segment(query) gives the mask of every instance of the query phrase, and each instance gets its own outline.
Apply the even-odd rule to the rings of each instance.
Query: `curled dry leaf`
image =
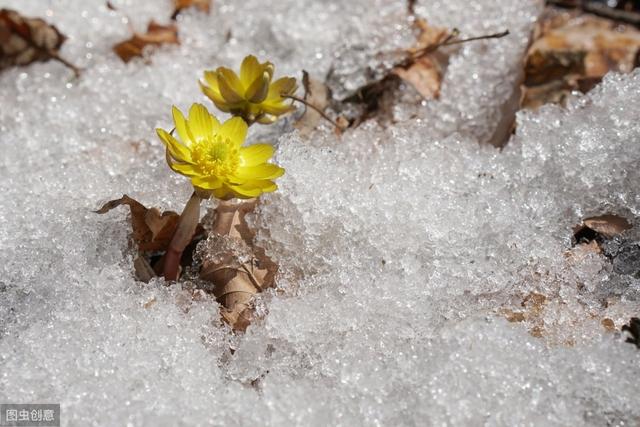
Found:
[[[15,11],[7,9],[0,9],[0,70],[12,66],[21,66],[30,64],[37,61],[46,61],[52,59],[60,62],[71,69],[75,74],[79,76],[79,69],[58,55],[59,51],[66,38],[55,26],[48,24],[40,18],[30,18],[24,17]]]
[[[138,252],[138,256],[134,261],[134,267],[137,279],[147,282],[160,273],[163,267],[164,256],[178,224],[179,216],[176,212],[170,211],[161,212],[156,208],[148,208],[125,194],[122,198],[110,201],[103,205],[96,213],[103,214],[121,205],[128,205],[131,215],[132,233],[131,238]],[[203,229],[199,226],[188,249],[183,258],[184,264],[190,264],[190,257],[198,240],[202,239]]]
[[[632,227],[630,223],[623,217],[609,214],[599,216],[591,217],[584,219],[584,225],[604,236],[610,238],[615,236]]]
[[[326,109],[329,105],[329,101],[331,97],[329,88],[320,80],[310,77],[307,71],[303,70],[303,86],[305,91],[303,99],[322,111]],[[307,136],[317,127],[323,118],[319,112],[311,108],[305,107],[304,114],[294,125],[299,131],[302,136]]]
[[[418,32],[417,41],[416,46],[407,50],[409,55],[408,59],[394,68],[392,72],[411,85],[426,99],[438,98],[442,81],[444,64],[446,63],[447,57],[433,48],[439,45],[452,36],[453,33],[444,28],[428,25],[426,20],[418,18],[415,21],[414,25]]]
[[[417,19],[414,24],[418,32],[416,45],[409,49],[399,52],[399,59],[387,70],[370,70],[372,75],[382,76],[374,80],[368,79],[367,83],[357,89],[339,101],[342,110],[349,110],[347,104],[359,106],[356,110],[356,116],[351,115],[351,125],[354,127],[380,111],[390,110],[389,94],[396,93],[400,82],[404,81],[413,86],[424,99],[438,98],[444,70],[448,60],[448,55],[438,49],[444,47],[479,40],[499,38],[509,35],[508,30],[502,32],[486,35],[461,39],[456,37],[460,34],[456,29],[450,30],[431,26],[421,19]],[[329,79],[334,76],[330,72]]]
[[[525,61],[525,79],[522,89],[521,108],[535,109],[547,103],[563,104],[571,92],[576,91],[586,93],[598,83],[607,72],[612,71],[628,73],[636,66],[636,58],[640,50],[640,31],[631,26],[621,25],[614,20],[598,17],[577,11],[570,12],[547,8],[535,31],[534,41],[528,51]]]
[[[174,11],[170,19],[176,19],[177,15],[181,13],[185,9],[193,7],[200,11],[205,13],[209,13],[211,5],[211,0],[174,0]]]
[[[615,236],[620,234],[626,230],[632,228],[631,223],[624,217],[612,214],[601,215],[585,218],[582,223],[574,228],[574,244],[594,241],[595,240],[610,239]]]
[[[148,46],[159,46],[165,44],[179,44],[177,28],[174,24],[166,25],[161,25],[152,20],[148,26],[146,34],[134,33],[130,39],[114,45],[113,50],[125,63],[136,57],[143,57],[144,49]]]
[[[244,331],[254,319],[255,313],[253,302],[255,294],[269,287],[273,286],[277,265],[268,258],[262,248],[252,246],[253,234],[246,223],[245,216],[255,208],[256,202],[252,200],[239,203],[229,202],[221,202],[216,211],[215,219],[207,241],[203,245],[203,261],[200,273],[200,278],[212,284],[211,291],[222,306],[221,313],[223,319],[235,330]]]
[[[438,98],[439,96],[442,78],[442,68],[436,60],[430,56],[426,56],[417,59],[410,65],[406,68],[398,67],[393,69],[393,73],[406,82],[410,84],[426,99]]]
[[[609,332],[613,332],[616,330],[614,321],[612,319],[608,318],[605,318],[601,320],[601,325],[603,326],[605,330]]]
[[[628,325],[623,325],[620,330],[628,332],[629,336],[625,342],[635,344],[638,349],[640,349],[640,318],[632,317],[630,320]]]
[[[176,212],[168,211],[162,213],[156,208],[147,208],[136,200],[126,195],[119,199],[112,200],[103,205],[96,213],[103,214],[121,205],[128,205],[131,213],[132,230],[132,238],[137,247],[140,252],[161,251],[166,249],[171,239],[176,227],[179,216]]]

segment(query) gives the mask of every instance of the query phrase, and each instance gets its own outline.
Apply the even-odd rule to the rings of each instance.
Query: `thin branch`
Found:
[[[72,70],[77,79],[80,75],[80,69],[76,66],[60,56],[59,55],[57,51],[56,51],[50,50],[52,51],[48,51],[49,56],[53,59],[61,63]]]
[[[333,124],[338,130],[343,130],[341,126],[336,122],[328,116],[319,108],[305,100],[296,96],[292,95],[284,94],[280,94],[284,98],[288,98],[301,103],[317,112],[326,120]]]
[[[426,47],[413,53],[410,58],[416,59],[430,53],[435,51],[441,47],[454,45],[468,42],[481,40],[488,39],[495,39],[504,37],[511,33],[507,30],[497,33],[486,35],[478,36],[462,39],[453,39],[460,33],[456,28],[452,33],[442,41],[440,42]]]
[[[479,36],[456,40],[448,41],[441,46],[446,46],[458,44],[473,41],[486,39],[490,39],[501,38],[506,36],[510,34],[508,29],[501,32],[488,35]]]

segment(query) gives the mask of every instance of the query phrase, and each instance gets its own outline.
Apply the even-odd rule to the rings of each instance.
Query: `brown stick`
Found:
[[[59,55],[57,51],[54,51],[50,50],[48,52],[52,59],[53,59],[61,63],[72,70],[77,79],[80,75],[80,69],[76,66],[65,59]]]
[[[175,232],[165,255],[163,274],[166,281],[172,281],[177,280],[181,257],[183,252],[186,247],[190,243],[199,222],[201,198],[194,192],[188,201],[181,215]]]
[[[416,59],[425,55],[429,53],[433,52],[441,47],[454,45],[468,42],[481,40],[488,39],[501,38],[509,35],[509,29],[501,32],[486,35],[471,37],[463,39],[452,39],[458,34],[455,32],[441,42],[426,47],[415,52],[411,56],[411,58]]]
[[[281,94],[282,98],[288,98],[301,103],[317,112],[326,120],[333,124],[336,128],[340,130],[344,130],[340,125],[329,117],[319,108],[314,105],[303,99],[293,95]]]

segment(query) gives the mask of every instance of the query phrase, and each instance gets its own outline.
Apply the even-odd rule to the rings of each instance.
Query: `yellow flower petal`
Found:
[[[260,188],[248,186],[240,185],[229,185],[229,188],[235,193],[236,197],[241,198],[251,198],[259,196],[263,192]]]
[[[194,166],[190,164],[180,163],[175,163],[172,159],[167,149],[166,158],[167,163],[171,169],[175,172],[188,177],[193,177],[198,175],[199,173],[194,167]]]
[[[217,108],[224,112],[229,112],[230,110],[228,107],[226,102],[219,93],[214,91],[210,87],[206,86],[200,82],[200,87],[202,91],[207,97],[213,101]]]
[[[201,104],[192,104],[189,112],[188,127],[195,141],[198,141],[210,137],[213,133],[217,133],[221,125],[217,119],[211,115],[205,107]]]
[[[242,62],[240,69],[240,80],[242,84],[245,88],[250,86],[262,73],[262,68],[259,62],[256,57],[252,55],[248,55]]]
[[[248,127],[244,120],[239,117],[233,117],[222,124],[219,131],[220,134],[228,138],[235,144],[239,146],[243,144],[247,133]]]
[[[268,94],[269,90],[269,76],[267,72],[265,72],[260,76],[259,76],[252,82],[248,88],[245,93],[245,97],[249,102],[256,103],[260,103],[265,100]]]
[[[259,115],[256,121],[259,123],[264,124],[271,124],[277,121],[278,117],[270,114],[262,114],[260,115]]]
[[[186,121],[183,114],[177,107],[173,106],[172,109],[172,113],[176,129],[182,143],[187,146],[190,146],[194,141],[193,137],[190,132],[187,126]]]
[[[255,181],[250,181],[245,184],[246,185],[251,185],[260,188],[262,192],[272,192],[278,189],[277,185],[272,181],[270,180],[257,180]]]
[[[231,70],[223,67],[219,67],[217,72],[218,76],[218,81],[220,93],[225,100],[230,103],[238,103],[244,100],[244,93],[245,89],[236,74]]]
[[[283,175],[285,170],[276,165],[272,164],[265,163],[256,166],[240,167],[234,172],[234,177],[240,180],[257,180],[274,179]]]
[[[162,129],[156,129],[158,135],[165,145],[170,155],[176,160],[180,162],[187,163],[192,163],[191,154],[188,148],[181,144],[172,136],[169,133]]]
[[[215,190],[220,188],[223,186],[223,182],[220,178],[216,177],[202,176],[196,176],[191,179],[192,184],[197,187],[206,190]]]
[[[213,190],[213,196],[221,200],[227,200],[236,196],[229,188],[228,186],[224,185],[219,188]]]
[[[209,88],[215,92],[220,93],[218,81],[218,76],[216,72],[212,71],[205,71],[204,74],[204,78],[206,83],[209,87]]]
[[[241,148],[240,151],[241,166],[245,167],[250,166],[256,166],[260,164],[264,163],[269,160],[272,156],[274,152],[273,146],[266,144],[255,144],[250,146]]]
[[[269,101],[268,99],[261,104],[262,109],[265,113],[270,114],[277,116],[281,115],[288,112],[295,110],[296,107],[291,103],[284,101]]]
[[[270,85],[269,89],[269,93],[266,99],[269,100],[273,100],[280,99],[282,94],[286,94],[290,95],[294,93],[296,89],[296,79],[289,77],[284,77],[277,80]]]
[[[253,180],[237,185],[230,185],[229,188],[234,192],[241,195],[241,198],[245,198],[256,197],[263,193],[272,192],[278,189],[277,185],[273,182],[269,180]]]

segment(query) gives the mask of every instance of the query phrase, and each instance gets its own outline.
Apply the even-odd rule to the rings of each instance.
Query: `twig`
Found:
[[[281,94],[282,98],[288,98],[301,103],[319,113],[323,118],[331,123],[338,129],[342,131],[342,127],[336,122],[328,116],[319,108],[303,99],[293,95]]]
[[[61,63],[72,70],[77,79],[80,75],[80,69],[76,66],[60,56],[56,51],[51,50],[47,52],[51,58]]]
[[[460,33],[455,28],[451,35],[450,35],[441,42],[428,46],[424,48],[413,53],[411,57],[414,59],[416,59],[434,51],[441,47],[454,45],[468,42],[481,40],[488,39],[495,39],[504,37],[510,34],[509,30],[505,30],[501,32],[492,34],[472,37],[467,38],[463,39],[458,39],[452,40]]]
[[[510,34],[508,29],[501,32],[487,35],[479,36],[456,40],[448,41],[442,44],[442,46],[446,46],[458,44],[473,41],[487,39],[501,38],[506,36]]]

